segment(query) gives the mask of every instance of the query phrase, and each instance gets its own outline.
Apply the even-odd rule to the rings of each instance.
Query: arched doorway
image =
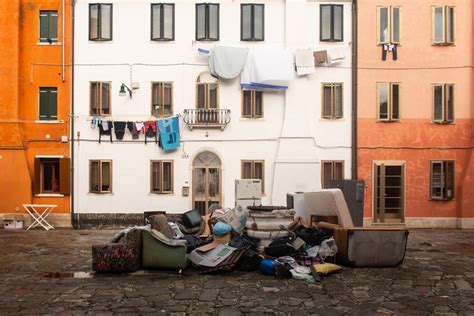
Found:
[[[192,194],[193,202],[193,208],[199,210],[203,216],[209,208],[209,206],[215,203],[220,205],[222,200],[221,195],[222,191],[221,186],[221,161],[217,155],[209,151],[205,151],[196,156],[193,162],[193,196]]]

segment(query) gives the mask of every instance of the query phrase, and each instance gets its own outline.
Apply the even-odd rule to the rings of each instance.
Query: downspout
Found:
[[[65,14],[66,16],[65,7],[65,0],[62,0],[62,82],[65,82]]]
[[[358,167],[357,160],[357,145],[358,147],[357,138],[358,133],[357,126],[357,117],[358,95],[358,69],[357,71],[358,63],[358,29],[357,27],[358,23],[357,4],[357,0],[353,0],[352,7],[352,114],[351,121],[352,136],[352,151],[351,155],[352,171],[352,179],[355,180],[358,178],[357,167]]]
[[[74,138],[74,124],[75,120],[74,105],[74,56],[75,47],[74,49],[75,41],[75,0],[72,0],[71,3],[71,65],[71,90],[70,97],[71,95],[70,106],[71,106],[70,113],[71,130],[70,134],[71,144],[71,158],[70,189],[71,193],[70,198],[71,221],[73,228],[77,229],[77,223],[74,210],[74,205],[75,189],[74,185],[75,181],[74,176],[75,165]]]

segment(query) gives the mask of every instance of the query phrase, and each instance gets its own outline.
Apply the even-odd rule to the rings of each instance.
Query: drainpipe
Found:
[[[357,126],[358,84],[358,72],[357,68],[358,64],[358,31],[357,24],[358,26],[357,17],[358,17],[357,10],[357,0],[353,0],[352,7],[352,116],[351,118],[352,122],[351,126],[352,132],[351,139],[352,137],[352,151],[351,155],[352,169],[352,179],[355,180],[358,178],[357,169],[357,132],[358,134]]]
[[[65,0],[62,0],[62,82],[65,82],[65,14],[66,16],[65,7]]]
[[[70,189],[70,199],[71,221],[73,228],[77,229],[77,224],[74,209],[74,199],[75,195],[74,192],[75,188],[74,183],[75,183],[74,174],[75,167],[74,136],[74,122],[75,118],[74,109],[74,58],[75,28],[75,0],[71,2],[71,40],[71,90],[70,97],[71,95],[70,106],[70,111],[71,133],[70,131],[71,148],[70,150],[71,154]]]

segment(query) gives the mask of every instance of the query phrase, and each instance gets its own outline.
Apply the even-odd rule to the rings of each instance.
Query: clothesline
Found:
[[[177,116],[159,120],[139,121],[123,121],[104,119],[104,120],[100,117],[93,117],[91,124],[91,128],[94,129],[99,128],[99,137],[98,142],[101,143],[101,136],[109,136],[111,144],[113,143],[112,132],[113,129],[117,140],[123,140],[127,128],[134,140],[138,140],[141,134],[143,134],[145,138],[145,145],[147,142],[147,138],[153,137],[156,143],[165,151],[170,151],[179,148],[180,144],[180,138],[179,121]]]

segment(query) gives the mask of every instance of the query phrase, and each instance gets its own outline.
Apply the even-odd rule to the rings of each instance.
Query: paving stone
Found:
[[[472,290],[472,288],[471,286],[467,281],[463,280],[455,280],[454,283],[457,289],[460,290]]]
[[[219,290],[213,289],[207,289],[203,290],[199,297],[199,300],[202,301],[214,301],[216,300],[219,293]]]

